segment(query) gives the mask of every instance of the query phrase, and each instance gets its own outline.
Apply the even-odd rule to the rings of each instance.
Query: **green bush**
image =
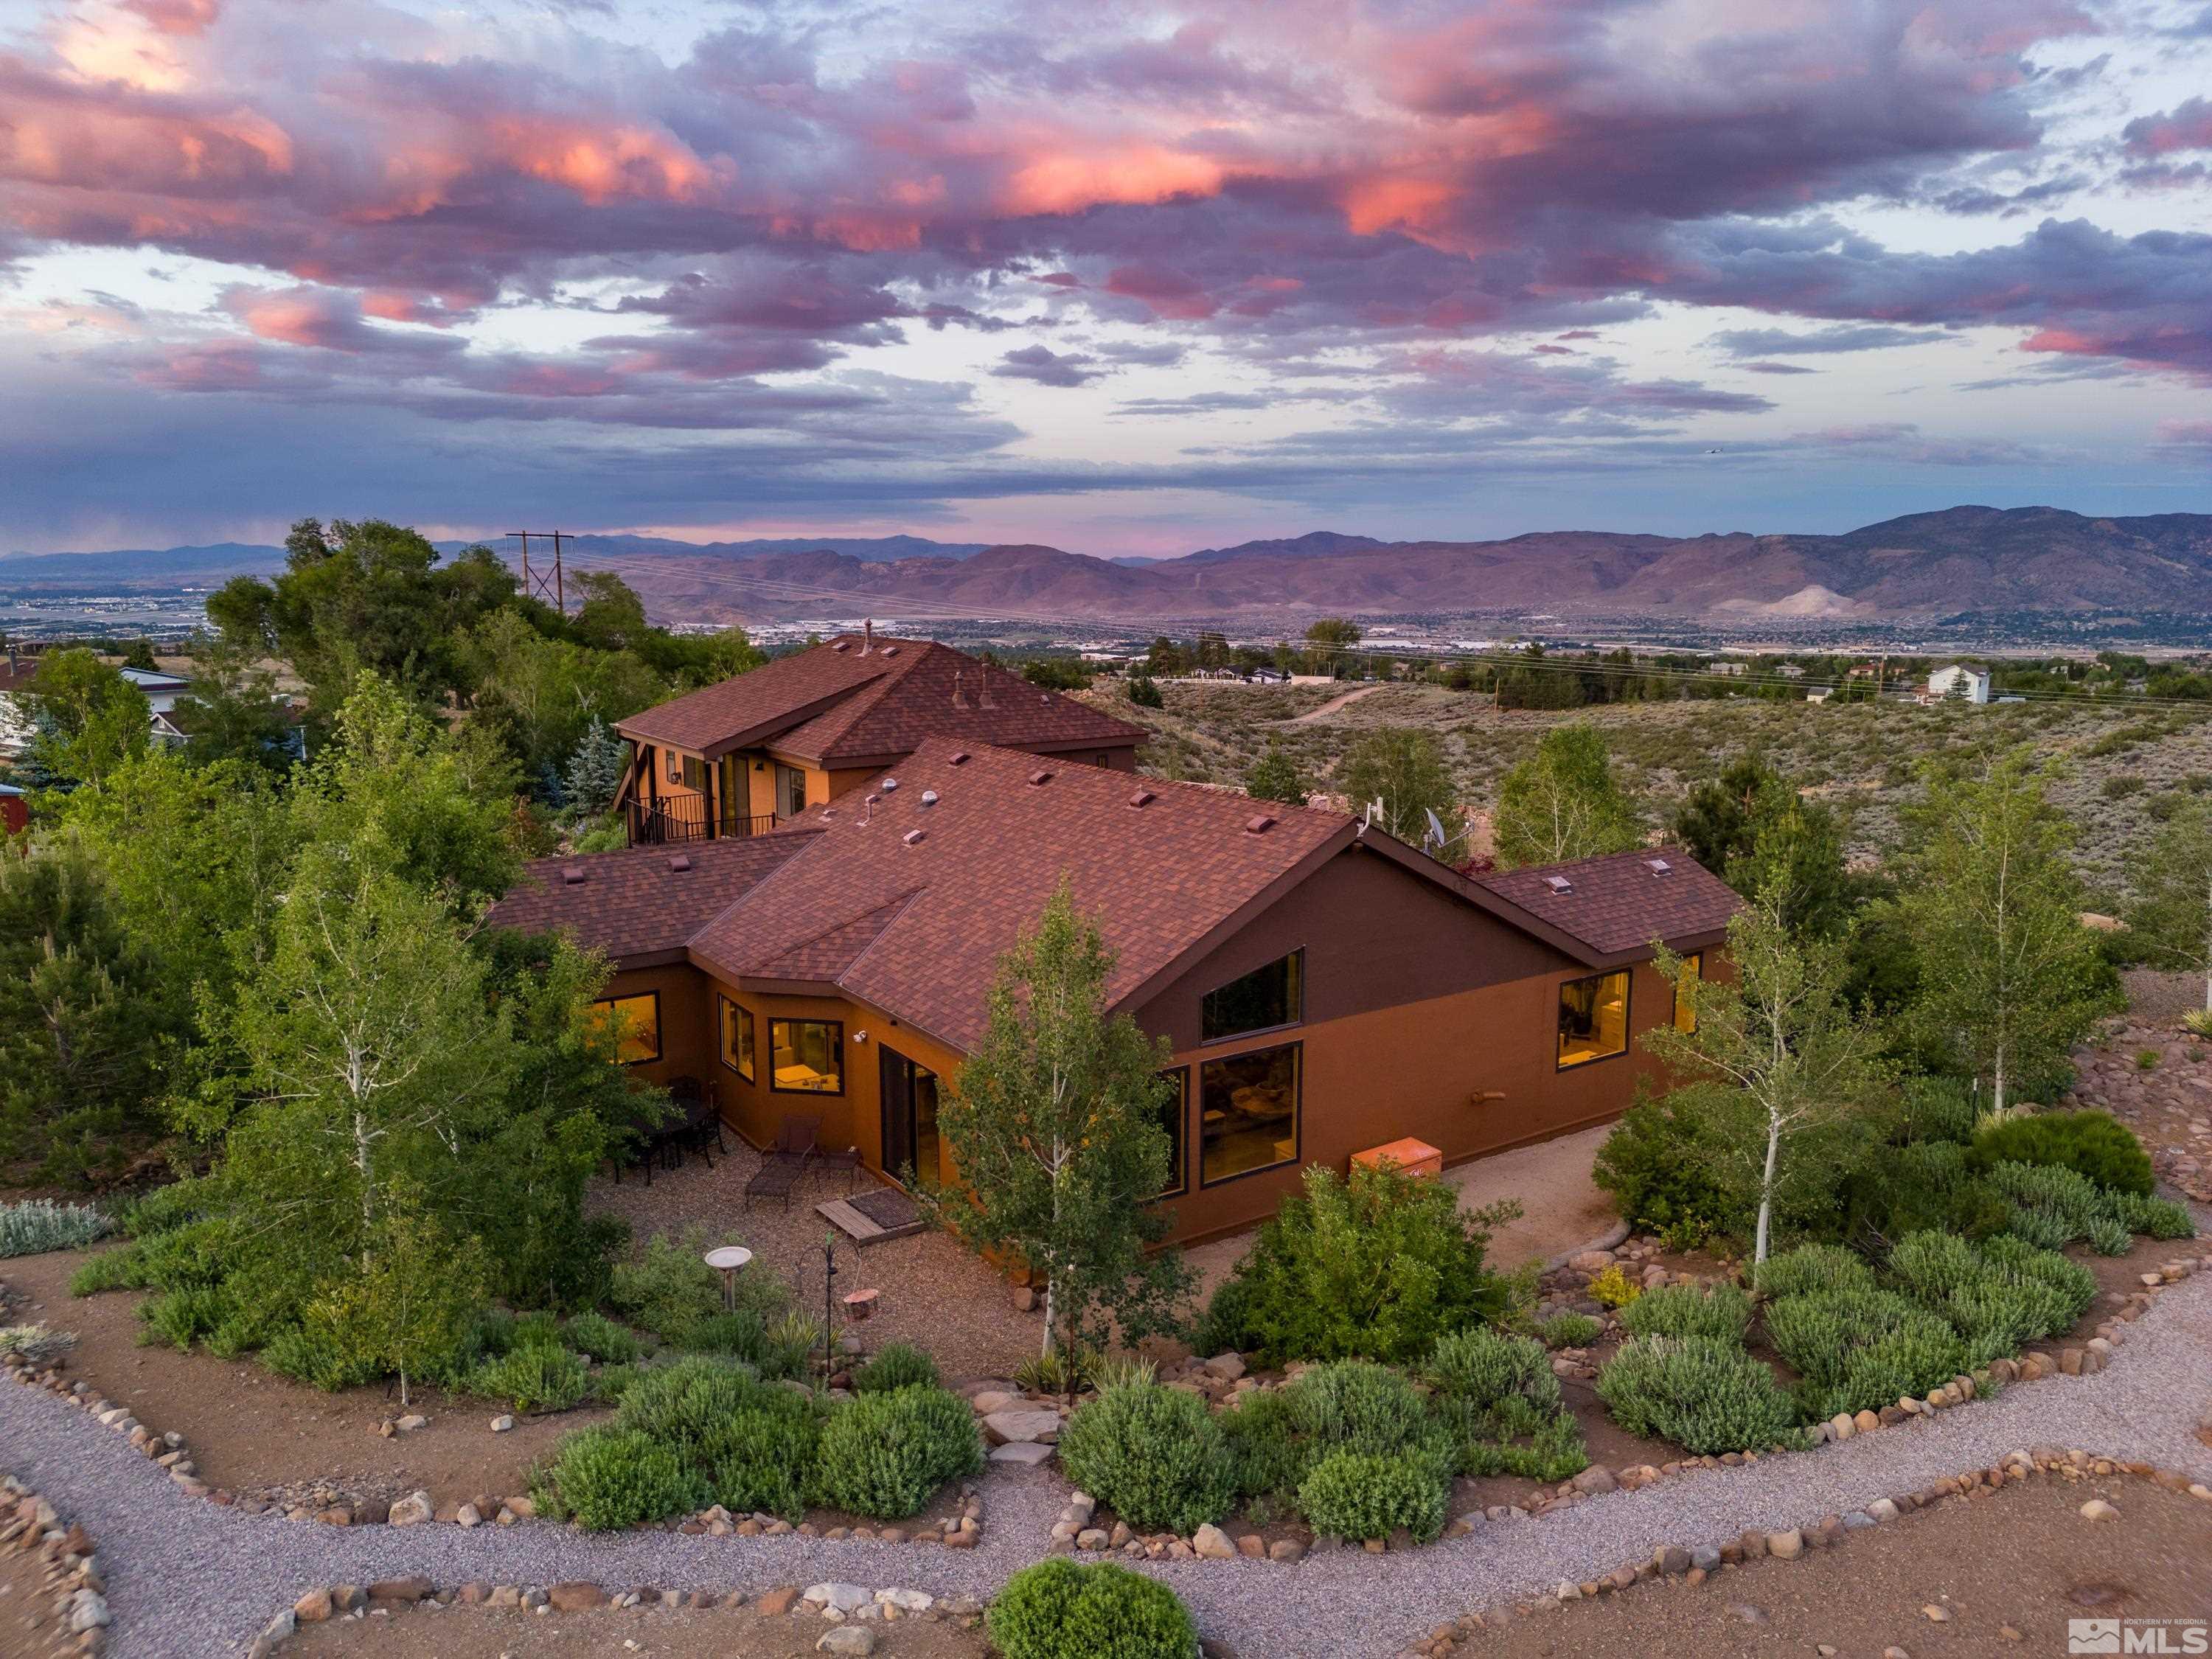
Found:
[[[113,1231],[114,1222],[103,1211],[91,1206],[42,1200],[0,1204],[0,1258],[84,1248]]]
[[[145,1284],[143,1255],[138,1246],[132,1243],[98,1253],[84,1261],[72,1273],[68,1286],[70,1296],[82,1297],[118,1289],[141,1287]]]
[[[904,1343],[890,1343],[860,1369],[853,1380],[853,1389],[859,1393],[882,1393],[913,1385],[938,1386],[942,1380],[934,1359],[921,1349]]]
[[[2126,1255],[2134,1244],[2133,1235],[2124,1224],[2108,1216],[2100,1216],[2091,1219],[2086,1226],[2085,1237],[2091,1248],[2106,1257]]]
[[[1641,1338],[1627,1342],[1599,1374],[1595,1390],[1614,1421],[1629,1432],[1667,1440],[1697,1455],[1802,1444],[1793,1403],[1766,1366],[1740,1345],[1710,1338]]]
[[[1963,1148],[1973,1140],[1978,1116],[1975,1097],[1964,1080],[1950,1078],[1922,1076],[1907,1079],[1899,1090],[1899,1137],[1907,1144],[1951,1142]]]
[[[1648,1291],[1620,1311],[1620,1322],[1632,1336],[1706,1337],[1741,1341],[1752,1317],[1749,1295],[1734,1285],[1717,1285],[1711,1286],[1668,1285]]]
[[[1566,1311],[1543,1320],[1537,1324],[1538,1335],[1547,1349],[1587,1348],[1598,1340],[1604,1329],[1603,1322],[1595,1316]]]
[[[1972,1361],[1968,1348],[1946,1318],[1906,1297],[1883,1290],[1820,1290],[1777,1300],[1765,1310],[1766,1334],[1778,1354],[1801,1374],[1800,1402],[1808,1417],[1823,1418],[1894,1404],[1903,1395],[1923,1395],[1964,1370]]]
[[[221,1286],[186,1285],[149,1297],[139,1304],[136,1315],[147,1326],[141,1340],[164,1340],[180,1350],[187,1350],[216,1330],[231,1314],[234,1307],[228,1292]]]
[[[817,1492],[825,1505],[883,1520],[902,1518],[918,1512],[945,1481],[980,1474],[984,1460],[976,1420],[967,1401],[943,1389],[924,1386],[855,1397],[834,1412],[823,1428],[818,1451]]]
[[[1310,1462],[1300,1431],[1297,1411],[1288,1390],[1277,1389],[1247,1392],[1234,1409],[1222,1414],[1219,1420],[1230,1454],[1237,1496],[1246,1502],[1263,1498],[1284,1503],[1291,1500]]]
[[[1857,1244],[1877,1249],[1917,1231],[1940,1230],[1979,1238],[2006,1230],[2012,1207],[1976,1170],[1966,1147],[1954,1139],[1941,1139],[1881,1147],[1847,1176],[1842,1188],[1843,1236]]]
[[[2131,1232],[2161,1240],[2176,1240],[2194,1237],[2196,1231],[2194,1221],[2186,1207],[2172,1200],[2146,1197],[2132,1193],[2117,1192],[2107,1194],[2113,1218]]]
[[[2063,1167],[2072,1170],[2098,1187],[2147,1197],[2154,1191],[2154,1177],[2149,1158],[2133,1133],[2106,1112],[2086,1110],[2050,1112],[2008,1119],[1985,1126],[1976,1135],[1973,1157],[1984,1168],[2008,1162]]]
[[[1362,1357],[1404,1362],[1417,1359],[1449,1331],[1487,1322],[1505,1305],[1504,1283],[1483,1266],[1488,1229],[1504,1212],[1471,1214],[1458,1208],[1456,1188],[1392,1169],[1355,1166],[1348,1182],[1322,1165],[1304,1171],[1303,1193],[1286,1200],[1263,1226],[1237,1273],[1245,1285],[1242,1316],[1250,1343],[1269,1361]]]
[[[1194,1352],[1204,1356],[1248,1349],[1257,1346],[1252,1333],[1251,1315],[1254,1297],[1249,1284],[1242,1275],[1233,1274],[1216,1286],[1192,1334],[1191,1345]]]
[[[1009,1578],[986,1613],[986,1626],[992,1642],[1005,1659],[1196,1659],[1199,1641],[1192,1621],[1171,1589],[1112,1563],[1083,1565],[1056,1557],[1022,1570]]]
[[[2056,1322],[2045,1334],[2056,1334],[2077,1321],[2096,1298],[2097,1285],[2094,1273],[2087,1267],[2051,1250],[2038,1249],[2014,1238],[2002,1237],[1984,1241],[1979,1250],[1988,1270],[2007,1282],[2040,1284],[2057,1296]]]
[[[1754,1268],[1754,1286],[1762,1297],[1777,1299],[1825,1290],[1872,1290],[1875,1277],[1870,1266],[1856,1253],[1841,1246],[1814,1243],[1775,1255]]]
[[[261,1362],[272,1371],[330,1393],[374,1381],[376,1370],[358,1359],[335,1334],[318,1325],[295,1325],[278,1332],[261,1349]]]
[[[716,1240],[702,1227],[692,1227],[678,1238],[662,1233],[649,1238],[641,1261],[615,1265],[608,1301],[614,1311],[630,1323],[678,1347],[692,1348],[705,1346],[695,1339],[697,1328],[725,1313],[720,1273],[705,1264],[702,1253]],[[788,1293],[772,1274],[756,1272],[738,1273],[737,1284],[738,1308],[757,1320],[763,1330],[787,1307]]]
[[[1993,1164],[1987,1171],[1988,1182],[2016,1207],[2006,1230],[2039,1248],[2056,1249],[2087,1236],[2100,1221],[2110,1220],[2110,1196],[2088,1179],[2069,1168],[2055,1164],[2037,1164],[2008,1160]]]
[[[519,1344],[501,1358],[485,1362],[469,1376],[468,1390],[484,1398],[507,1401],[516,1413],[530,1413],[565,1410],[582,1400],[590,1389],[589,1372],[582,1358],[563,1348],[533,1342]]]
[[[507,1349],[529,1346],[558,1348],[564,1346],[562,1323],[557,1316],[550,1312],[540,1310],[514,1317],[506,1333]]]
[[[683,1466],[709,1486],[716,1500],[735,1511],[773,1513],[796,1521],[807,1507],[825,1407],[805,1390],[762,1382],[744,1366],[714,1358],[696,1357],[640,1370],[623,1387],[614,1426],[644,1436],[676,1454]]]
[[[1427,1401],[1402,1374],[1381,1365],[1358,1361],[1346,1361],[1316,1367],[1287,1388],[1300,1433],[1317,1447],[1386,1455],[1413,1452],[1436,1443]]]
[[[1612,1196],[1620,1216],[1632,1229],[1674,1233],[1707,1230],[1732,1231],[1741,1208],[1715,1174],[1703,1118],[1692,1100],[1679,1091],[1662,1099],[1639,1099],[1620,1118],[1595,1156],[1592,1180]]]
[[[609,1364],[628,1364],[639,1358],[643,1346],[631,1332],[602,1316],[587,1312],[571,1316],[562,1329],[562,1337],[568,1346],[593,1360]]]
[[[610,1425],[581,1430],[563,1438],[550,1474],[551,1507],[556,1516],[566,1516],[589,1530],[607,1530],[669,1518],[702,1507],[704,1495],[700,1481],[676,1449],[641,1432]]]
[[[1298,1506],[1317,1533],[1352,1540],[1382,1539],[1402,1527],[1422,1542],[1436,1538],[1443,1528],[1449,1496],[1443,1485],[1417,1463],[1382,1455],[1346,1450],[1330,1453],[1315,1463],[1297,1488]]]
[[[1557,1410],[1562,1401],[1559,1384],[1543,1348],[1537,1343],[1492,1329],[1484,1328],[1455,1334],[1438,1343],[1423,1368],[1423,1376],[1441,1395],[1463,1399],[1476,1406],[1488,1408],[1516,1396],[1544,1413]]]
[[[1227,1513],[1237,1493],[1237,1471],[1227,1437],[1202,1398],[1185,1391],[1146,1382],[1111,1389],[1078,1409],[1066,1425],[1059,1441],[1059,1459],[1068,1479],[1094,1496],[1133,1528],[1189,1533]]]
[[[1981,1252],[1970,1242],[1953,1235],[1929,1231],[1913,1234],[1899,1243],[1889,1259],[1890,1270],[1921,1302],[1932,1305],[1942,1302],[1956,1291],[1978,1281],[1986,1270]]]
[[[1563,1406],[1559,1383],[1543,1347],[1533,1341],[1489,1329],[1457,1334],[1437,1345],[1424,1372],[1436,1390],[1431,1414],[1449,1438],[1457,1472],[1473,1476],[1511,1474],[1547,1482],[1566,1479],[1588,1466],[1588,1455],[1577,1424]]]

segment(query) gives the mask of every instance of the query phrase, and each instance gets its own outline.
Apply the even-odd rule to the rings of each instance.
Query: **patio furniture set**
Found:
[[[825,1178],[835,1170],[845,1172],[847,1194],[851,1194],[860,1169],[860,1155],[856,1146],[836,1150],[823,1148],[818,1143],[821,1117],[809,1115],[792,1115],[783,1121],[775,1139],[765,1153],[761,1166],[747,1182],[744,1196],[748,1211],[757,1199],[780,1200],[787,1212],[793,1194],[808,1175],[819,1171]]]
[[[613,1160],[614,1177],[618,1182],[625,1163],[642,1167],[649,1187],[656,1166],[671,1170],[681,1168],[685,1154],[696,1152],[712,1167],[714,1150],[729,1154],[722,1121],[710,1087],[703,1087],[696,1078],[684,1076],[672,1079],[666,1087],[677,1112],[649,1121],[641,1114],[632,1119],[636,1139]]]

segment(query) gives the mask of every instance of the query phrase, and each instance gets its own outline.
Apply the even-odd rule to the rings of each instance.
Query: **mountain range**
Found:
[[[1574,531],[1537,532],[1500,540],[1389,542],[1331,531],[1249,542],[1164,560],[1105,559],[1039,545],[940,544],[921,538],[794,538],[700,544],[636,536],[579,536],[567,544],[574,567],[615,568],[664,617],[701,621],[770,621],[877,610],[879,615],[1021,616],[1134,623],[1285,613],[1376,615],[1478,611],[1545,611],[1579,616],[1678,615],[1737,619],[1874,621],[1972,612],[2212,611],[2212,514],[2096,518],[2053,507],[1960,507],[1883,521],[1839,535],[1712,533],[1692,537]],[[190,584],[281,563],[280,550],[229,544],[216,547],[0,557],[0,590],[33,591],[95,580],[125,587],[161,581]]]

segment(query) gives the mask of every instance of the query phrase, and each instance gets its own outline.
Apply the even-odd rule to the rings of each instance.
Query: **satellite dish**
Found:
[[[1429,836],[1440,849],[1447,843],[1448,839],[1443,827],[1437,815],[1431,808],[1425,811]]]

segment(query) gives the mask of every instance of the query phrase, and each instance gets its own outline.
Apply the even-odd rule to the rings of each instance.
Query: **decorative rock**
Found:
[[[1589,1496],[1614,1491],[1620,1484],[1611,1470],[1601,1465],[1592,1464],[1573,1478],[1571,1484],[1574,1491]]]
[[[1028,1313],[1036,1309],[1037,1299],[1035,1289],[1027,1285],[1016,1285],[1012,1288],[1011,1296],[1012,1304],[1017,1312]]]
[[[433,1518],[434,1508],[428,1492],[419,1490],[409,1496],[396,1501],[391,1505],[388,1520],[391,1526],[401,1527],[428,1522]]]
[[[1232,1559],[1237,1557],[1238,1552],[1235,1542],[1219,1528],[1210,1522],[1200,1526],[1192,1536],[1191,1546],[1195,1554],[1206,1559]]]
[[[1655,1552],[1652,1563],[1660,1573],[1675,1577],[1686,1572],[1694,1565],[1690,1550],[1678,1546],[1661,1546]]]
[[[366,1586],[365,1595],[369,1604],[412,1604],[427,1597],[434,1588],[429,1579],[417,1574],[406,1577],[373,1582]]]
[[[474,1503],[465,1503],[459,1506],[455,1517],[456,1522],[465,1529],[482,1525],[483,1517]]]
[[[974,1408],[979,1414],[985,1415],[1005,1410],[1018,1402],[1022,1396],[1006,1391],[994,1389],[980,1392],[974,1396],[971,1402]]]
[[[1832,1439],[1838,1441],[1847,1440],[1854,1436],[1856,1431],[1855,1422],[1850,1414],[1839,1413],[1828,1421],[1827,1427]]]
[[[510,1414],[503,1413],[492,1419],[489,1427],[494,1433],[503,1433],[512,1431],[515,1425],[515,1419]]]
[[[1863,1433],[1878,1429],[1881,1425],[1880,1417],[1874,1411],[1863,1409],[1854,1416],[1853,1422],[1856,1431]]]
[[[604,1605],[608,1599],[605,1591],[598,1583],[583,1581],[568,1581],[551,1586],[546,1592],[547,1601],[556,1611],[566,1612],[584,1611]]]
[[[994,1445],[1024,1443],[1049,1443],[1057,1440],[1062,1422],[1056,1411],[1030,1409],[1007,1409],[989,1413],[982,1419],[985,1431]]]
[[[1796,1559],[1804,1553],[1804,1538],[1801,1529],[1793,1528],[1765,1534],[1766,1553],[1776,1559],[1789,1560]]]
[[[1579,1253],[1570,1259],[1568,1266],[1578,1273],[1594,1274],[1601,1272],[1614,1261],[1614,1252],[1609,1249],[1598,1249]]]
[[[294,1603],[293,1613],[301,1623],[319,1623],[326,1621],[331,1615],[333,1610],[331,1595],[326,1588],[318,1586],[303,1595]]]
[[[874,1653],[877,1639],[873,1632],[862,1624],[848,1624],[835,1627],[820,1638],[815,1644],[817,1652],[850,1656],[866,1656]]]
[[[878,1603],[909,1613],[925,1612],[934,1605],[934,1598],[927,1593],[910,1589],[884,1589],[878,1591],[876,1598]]]
[[[1041,1442],[1009,1442],[994,1447],[989,1454],[989,1461],[995,1463],[1035,1468],[1050,1461],[1054,1455],[1053,1446]]]
[[[2101,1498],[2094,1498],[2081,1505],[2078,1511],[2081,1517],[2093,1522],[2116,1521],[2120,1518],[2119,1512],[2113,1505]]]
[[[1920,1611],[1923,1618],[1932,1623],[1948,1623],[1953,1616],[1949,1610],[1937,1604],[1923,1604]]]
[[[409,1433],[427,1426],[428,1418],[419,1413],[408,1413],[396,1419],[395,1427],[399,1433]]]
[[[774,1617],[787,1613],[800,1595],[797,1587],[784,1586],[770,1589],[756,1599],[754,1605],[757,1610],[764,1616]]]
[[[1280,1539],[1269,1545],[1267,1552],[1268,1559],[1278,1563],[1295,1563],[1304,1558],[1304,1551],[1301,1544],[1295,1539]]]

